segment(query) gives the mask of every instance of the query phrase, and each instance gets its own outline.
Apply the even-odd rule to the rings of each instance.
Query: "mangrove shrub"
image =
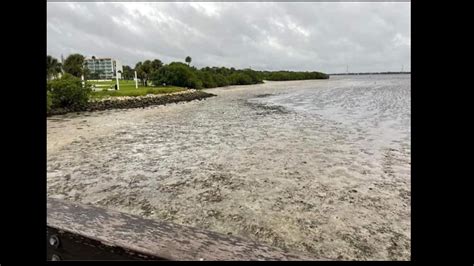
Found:
[[[80,109],[86,106],[88,102],[91,91],[90,85],[86,83],[83,89],[82,80],[69,74],[65,74],[59,79],[52,80],[47,83],[47,89],[50,95],[51,103],[50,108],[61,108]]]

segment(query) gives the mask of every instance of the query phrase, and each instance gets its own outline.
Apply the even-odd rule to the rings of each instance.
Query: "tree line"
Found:
[[[134,79],[136,70],[138,78],[143,86],[147,86],[151,83],[156,86],[167,85],[177,86],[198,89],[219,87],[231,85],[245,85],[262,83],[265,80],[277,81],[290,80],[319,79],[328,79],[329,75],[319,72],[270,71],[257,71],[250,69],[239,69],[223,67],[206,67],[199,69],[191,65],[192,58],[188,56],[184,60],[187,64],[180,62],[172,62],[164,65],[160,59],[147,60],[138,62],[133,68],[127,65],[123,66],[122,78],[129,80]],[[54,57],[47,55],[47,79],[57,78],[60,73],[67,73],[73,76],[78,77],[84,76],[86,80],[98,78],[98,73],[90,73],[84,63],[85,56],[78,54],[71,54],[65,59],[63,65]]]

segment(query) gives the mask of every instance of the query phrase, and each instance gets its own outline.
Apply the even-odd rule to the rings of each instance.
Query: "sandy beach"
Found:
[[[362,77],[340,76],[324,80],[273,82],[256,85],[227,87],[205,90],[218,96],[203,100],[137,109],[115,110],[55,116],[47,119],[47,196],[105,207],[125,212],[239,236],[286,249],[309,253],[315,256],[339,260],[410,260],[410,75],[376,75]]]

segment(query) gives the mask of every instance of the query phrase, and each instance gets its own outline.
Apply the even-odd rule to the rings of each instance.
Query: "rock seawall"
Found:
[[[111,97],[93,101],[90,101],[86,107],[73,109],[71,108],[59,108],[53,109],[46,115],[48,116],[65,114],[71,112],[94,111],[101,111],[111,109],[143,108],[148,106],[157,105],[165,105],[170,103],[185,102],[196,100],[201,100],[210,97],[216,96],[217,95],[196,90],[187,91],[169,94],[154,95],[150,95],[134,97]]]

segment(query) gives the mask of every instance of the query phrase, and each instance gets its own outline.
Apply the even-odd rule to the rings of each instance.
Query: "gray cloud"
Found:
[[[410,3],[324,3],[320,2],[292,3],[265,2],[255,3],[192,2],[182,3],[103,3],[85,2],[81,3],[49,2],[47,6],[47,53],[59,58],[61,54],[80,53],[87,56],[114,57],[131,66],[142,60],[158,58],[164,62],[183,61],[187,55],[192,56],[195,67],[212,66],[223,66],[264,70],[315,70],[329,73],[344,72],[348,64],[351,71],[399,71],[404,64],[405,70],[410,70]]]

